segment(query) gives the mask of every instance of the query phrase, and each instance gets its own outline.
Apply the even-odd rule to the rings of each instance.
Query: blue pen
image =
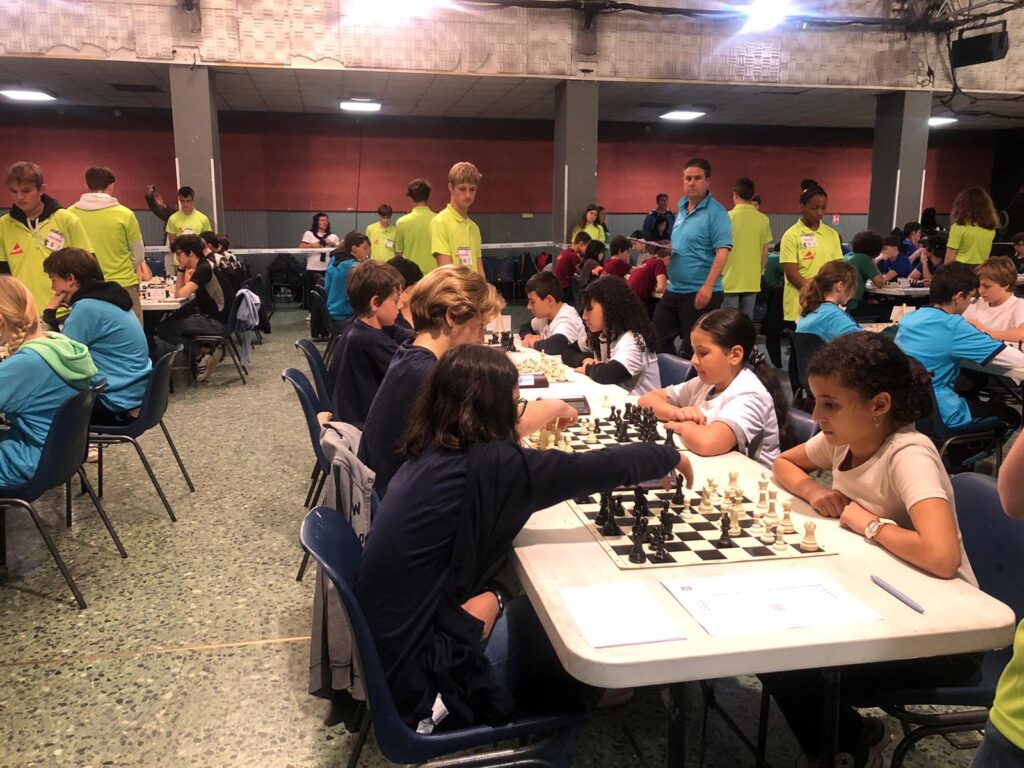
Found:
[[[884,580],[877,576],[871,575],[871,580],[877,585],[917,612],[923,614],[924,610],[921,605]]]

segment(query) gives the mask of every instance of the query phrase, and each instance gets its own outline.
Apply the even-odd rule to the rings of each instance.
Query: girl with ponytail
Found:
[[[862,330],[857,323],[843,308],[855,294],[858,284],[856,272],[850,264],[842,260],[826,263],[816,276],[812,277],[804,284],[800,294],[801,318],[797,321],[796,332],[818,335],[826,343],[841,336]]]
[[[694,352],[691,360],[699,378],[649,393],[640,399],[639,405],[653,408],[658,418],[667,422],[666,427],[679,435],[684,445],[698,455],[720,455],[735,449],[746,453],[760,441],[760,447],[752,457],[768,468],[789,443],[788,410],[786,400],[773,369],[755,344],[757,335],[752,321],[738,309],[728,308],[713,311],[699,318],[690,334]]]

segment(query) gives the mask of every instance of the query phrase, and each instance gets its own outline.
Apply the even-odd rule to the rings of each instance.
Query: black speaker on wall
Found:
[[[951,43],[950,60],[953,68],[960,68],[1003,59],[1007,55],[1009,46],[1008,33],[1004,22],[997,31],[964,37],[965,32],[978,30],[962,30],[959,34],[958,39]]]

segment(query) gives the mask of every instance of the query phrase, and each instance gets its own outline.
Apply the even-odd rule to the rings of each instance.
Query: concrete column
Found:
[[[190,186],[195,190],[196,208],[208,216],[216,231],[221,231],[224,225],[224,215],[220,159],[218,117],[213,95],[213,73],[206,67],[170,65],[170,85],[175,152],[176,174],[179,186]],[[165,195],[165,202],[172,204],[174,194],[169,200]]]
[[[928,121],[931,111],[931,93],[914,91],[883,94],[877,98],[876,108],[868,221],[869,228],[886,236],[894,227],[902,227],[906,222],[919,220],[924,184],[925,164],[928,145]]]
[[[555,88],[555,112],[552,217],[553,240],[557,243],[567,242],[573,227],[587,205],[596,201],[597,152],[598,128],[598,83],[583,81],[564,81]]]

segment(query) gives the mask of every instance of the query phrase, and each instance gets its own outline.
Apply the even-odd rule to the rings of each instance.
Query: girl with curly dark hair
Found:
[[[807,502],[820,516],[838,518],[841,526],[927,573],[942,578],[958,577],[977,585],[960,538],[952,488],[948,475],[931,440],[914,429],[914,422],[931,412],[930,374],[885,336],[859,332],[837,338],[812,357],[808,370],[809,385],[816,399],[814,417],[823,430],[806,443],[784,452],[772,467],[777,481],[786,489]],[[893,688],[950,685],[967,680],[978,668],[978,656],[965,655],[850,667],[843,672],[843,696],[853,699],[882,685]],[[816,669],[761,676],[808,756],[818,757],[820,712],[823,704],[820,675]],[[861,716],[845,702],[839,717],[839,751],[850,753],[853,765],[872,765],[886,743],[883,724]],[[822,468],[832,472],[832,489],[825,488],[807,474]]]
[[[735,307],[713,311],[700,317],[689,335],[694,353],[691,360],[698,376],[685,382],[646,394],[638,400],[641,406],[652,407],[658,418],[667,422],[666,427],[679,435],[683,444],[695,453],[706,456],[720,455],[733,450],[743,451],[766,467],[771,467],[782,447],[788,447],[788,405],[777,376],[756,345],[757,334],[755,326],[748,316]]]
[[[970,264],[981,264],[989,258],[995,234],[999,226],[999,217],[992,200],[988,193],[981,187],[969,187],[958,194],[954,201],[950,217],[951,226],[948,237],[945,263],[959,261]]]
[[[603,384],[617,384],[633,395],[642,395],[660,388],[660,376],[655,348],[655,329],[645,307],[622,277],[604,276],[586,286],[582,294],[580,304],[588,331],[587,338],[580,342],[581,351],[591,356],[584,358],[576,370]]]

